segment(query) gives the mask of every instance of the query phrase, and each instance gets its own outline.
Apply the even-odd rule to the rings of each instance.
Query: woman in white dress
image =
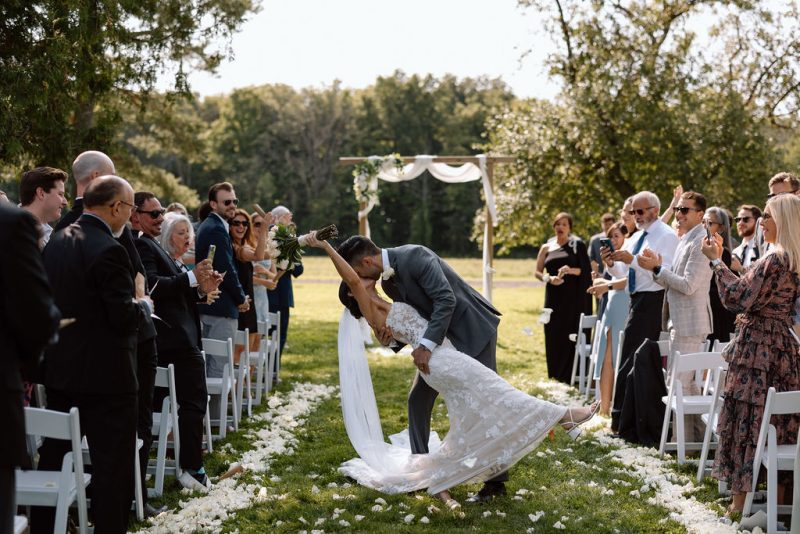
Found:
[[[339,295],[347,307],[340,324],[339,341],[341,393],[345,424],[350,438],[360,457],[344,463],[339,470],[365,486],[387,493],[401,493],[424,489],[445,502],[451,509],[459,506],[447,490],[460,483],[485,481],[508,469],[536,447],[555,425],[561,424],[574,440],[580,432],[579,425],[589,420],[597,410],[598,403],[585,407],[566,408],[528,395],[518,390],[473,358],[459,351],[447,340],[434,350],[429,363],[430,373],[417,375],[441,394],[447,406],[451,430],[440,444],[432,441],[429,454],[411,454],[408,444],[393,438],[393,445],[384,442],[368,372],[359,375],[358,362],[348,358],[351,354],[360,352],[364,365],[363,342],[357,319],[362,316],[373,326],[385,325],[391,329],[395,339],[416,347],[427,326],[427,321],[412,307],[403,303],[389,303],[377,294],[374,280],[362,279],[329,243],[317,240],[312,234],[307,245],[323,249],[331,258],[346,287]]]

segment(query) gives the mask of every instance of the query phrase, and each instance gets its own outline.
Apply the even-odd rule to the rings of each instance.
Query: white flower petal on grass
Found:
[[[327,484],[328,489],[329,488],[334,488],[338,487],[338,484],[335,482],[331,482]]]
[[[505,518],[507,514],[504,512],[498,511],[500,510],[495,510],[495,515],[499,516],[497,517]]]
[[[524,500],[523,497],[519,496],[520,495],[516,495],[512,498],[517,501],[522,501]]]
[[[342,519],[342,520],[339,521],[339,525],[345,527],[349,527],[350,525],[351,524],[347,521]]]
[[[375,503],[386,507],[387,503],[384,499],[379,497],[374,500]]]
[[[515,494],[518,495],[525,495],[529,493],[530,493],[528,489],[524,488],[521,488],[517,490]]]
[[[327,518],[320,517],[315,521],[314,526],[319,526],[325,523],[326,519]]]
[[[313,494],[318,494],[320,493],[320,489],[315,485],[312,485],[311,492]]]
[[[424,524],[428,524],[430,521],[428,517],[426,516],[424,516],[420,518],[419,522]]]
[[[383,511],[383,507],[381,505],[375,504],[371,509],[372,512],[376,513],[381,512]]]
[[[303,524],[307,524],[307,520],[303,517],[302,516],[298,518],[299,519],[297,520]]]
[[[538,511],[534,514],[529,514],[528,517],[529,518],[531,522],[537,522],[545,515],[545,511]]]
[[[537,457],[541,458],[545,458],[547,456],[544,452],[540,451],[537,451],[536,454]]]
[[[441,510],[440,509],[434,505],[429,505],[427,509],[428,513],[432,514],[437,513]]]
[[[410,524],[414,520],[415,516],[414,514],[407,514],[403,519],[403,520],[406,524]]]
[[[483,515],[484,518],[488,517],[492,515],[492,512],[490,511],[484,511],[482,515]]]
[[[363,515],[355,515],[354,517],[356,521],[360,522],[361,521],[366,517]]]
[[[557,529],[558,530],[565,530],[566,528],[566,527],[561,521],[557,521],[557,522],[553,524],[553,528]]]

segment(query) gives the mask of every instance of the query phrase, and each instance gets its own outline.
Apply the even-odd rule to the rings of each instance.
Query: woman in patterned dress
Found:
[[[720,437],[714,467],[714,477],[729,483],[733,498],[728,512],[742,512],[747,491],[751,491],[753,462],[768,389],[773,386],[778,391],[800,390],[800,346],[792,331],[792,318],[795,301],[798,295],[798,269],[800,262],[800,234],[789,229],[800,226],[800,198],[792,194],[783,194],[770,200],[765,209],[761,224],[766,242],[773,244],[771,250],[739,279],[721,260],[721,239],[717,233],[716,242],[704,241],[703,252],[711,260],[721,301],[728,310],[738,314],[736,336],[722,354],[729,364],[718,428]],[[794,416],[781,416],[773,418],[779,444],[795,444],[800,420]]]

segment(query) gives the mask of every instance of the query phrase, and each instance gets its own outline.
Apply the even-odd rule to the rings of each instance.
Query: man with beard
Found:
[[[741,244],[732,251],[732,255],[739,261],[740,266],[739,273],[743,273],[752,264],[760,258],[760,254],[756,236],[757,221],[761,218],[761,211],[756,205],[743,205],[738,208],[738,212],[735,218],[736,226],[738,234],[742,239]]]

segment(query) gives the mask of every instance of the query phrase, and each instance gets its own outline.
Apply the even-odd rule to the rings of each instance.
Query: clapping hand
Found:
[[[722,244],[723,240],[721,236],[716,232],[713,237],[713,241],[708,239],[707,238],[703,239],[701,249],[704,255],[712,261],[721,257],[722,253]]]
[[[653,271],[655,267],[660,265],[662,259],[661,255],[648,248],[646,248],[639,254],[638,259],[638,263],[641,268],[648,270]]]

